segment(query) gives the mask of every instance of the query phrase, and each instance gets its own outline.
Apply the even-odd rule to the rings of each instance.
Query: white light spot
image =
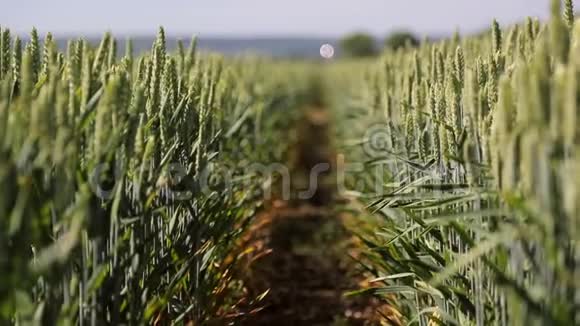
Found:
[[[324,59],[329,59],[333,58],[335,51],[333,46],[329,44],[323,44],[320,48],[320,53],[321,57],[326,58]]]

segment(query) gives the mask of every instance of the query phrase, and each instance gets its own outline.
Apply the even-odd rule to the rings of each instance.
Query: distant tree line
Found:
[[[348,57],[369,57],[377,55],[382,50],[380,45],[374,37],[366,33],[357,32],[348,35],[341,39],[340,46],[343,56]],[[419,45],[419,40],[413,33],[406,31],[399,31],[389,35],[383,42],[383,48],[389,49],[395,51],[401,48],[408,47],[415,47]]]

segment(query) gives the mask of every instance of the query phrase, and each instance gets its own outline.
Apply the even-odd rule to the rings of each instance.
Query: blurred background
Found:
[[[456,31],[466,34],[476,33],[487,29],[495,17],[504,26],[520,21],[528,16],[546,19],[549,0],[407,0],[403,1],[363,0],[358,1],[306,0],[283,1],[261,0],[236,1],[232,0],[195,1],[111,0],[92,1],[80,0],[20,0],[5,3],[0,13],[0,24],[25,37],[34,25],[42,35],[51,31],[57,40],[82,36],[90,41],[100,39],[104,31],[111,31],[118,39],[129,38],[134,40],[136,51],[148,49],[159,25],[165,26],[168,38],[168,46],[175,46],[177,39],[189,40],[193,34],[198,36],[200,48],[230,54],[254,52],[280,57],[320,57],[320,46],[327,43],[335,46],[337,55],[372,55],[385,45],[396,46],[400,43],[421,41],[426,38],[436,39],[448,36]]]

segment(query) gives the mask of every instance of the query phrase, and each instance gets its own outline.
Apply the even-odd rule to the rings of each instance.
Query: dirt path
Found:
[[[333,209],[337,199],[334,191],[333,172],[334,155],[329,137],[329,122],[325,110],[313,108],[306,111],[305,118],[297,126],[299,138],[291,160],[292,172],[293,195],[291,200],[275,200],[261,213],[244,239],[244,247],[254,248],[255,255],[242,274],[249,297],[254,298],[266,292],[259,304],[262,308],[248,315],[240,324],[245,325],[378,325],[377,310],[383,310],[383,314],[389,313],[371,298],[348,298],[343,295],[349,291],[359,289],[364,278],[360,273],[357,262],[348,256],[357,256],[358,246],[356,240],[344,226],[344,218]],[[308,188],[308,176],[313,167],[329,163],[330,169],[319,177],[317,191],[309,198],[299,198],[298,193]]]

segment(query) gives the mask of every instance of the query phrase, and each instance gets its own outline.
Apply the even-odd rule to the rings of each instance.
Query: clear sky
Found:
[[[169,35],[184,34],[197,34],[201,36],[311,36],[339,36],[354,30],[366,31],[378,35],[383,35],[392,30],[404,28],[423,34],[435,35],[450,33],[457,28],[467,33],[489,26],[494,17],[504,24],[514,23],[527,16],[546,17],[549,10],[549,0],[290,0],[286,1],[274,0],[78,0],[4,0],[0,10],[0,24],[20,33],[29,31],[33,25],[43,32],[51,31],[56,34],[94,34],[109,30],[117,34],[155,34],[158,25],[164,25]]]

